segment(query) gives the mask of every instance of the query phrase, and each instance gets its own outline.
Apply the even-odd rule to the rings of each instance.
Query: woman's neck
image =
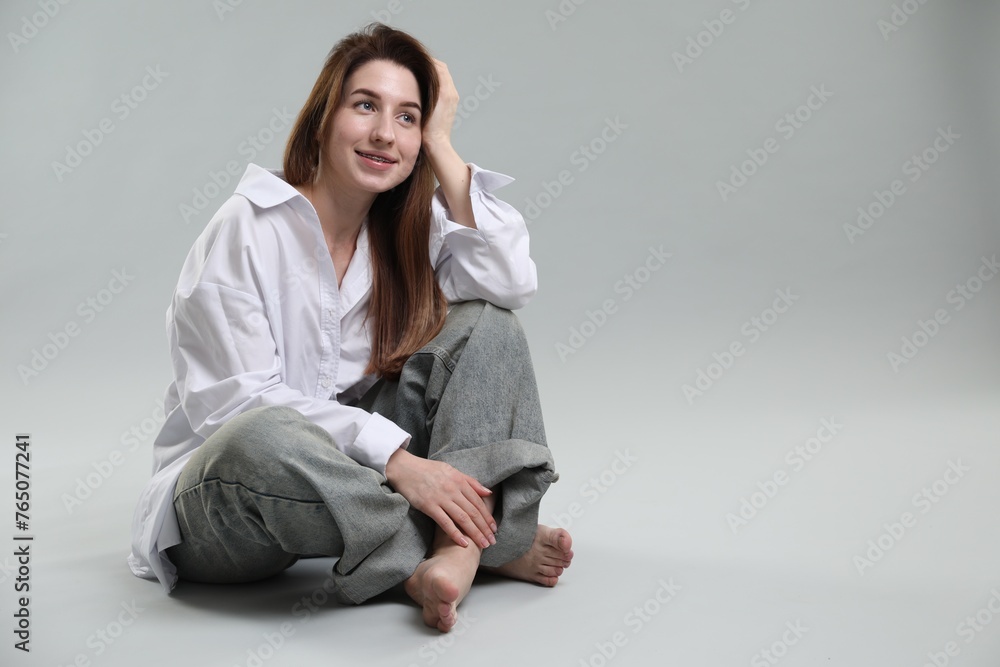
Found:
[[[354,197],[342,192],[334,193],[330,186],[305,184],[295,187],[310,201],[317,213],[325,237],[330,247],[354,246],[361,227],[376,196],[370,193],[365,193]]]

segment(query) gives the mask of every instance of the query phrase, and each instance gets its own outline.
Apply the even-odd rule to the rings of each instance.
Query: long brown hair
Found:
[[[431,201],[435,186],[433,170],[422,146],[412,172],[406,180],[391,190],[377,195],[367,214],[373,285],[367,316],[371,322],[372,354],[365,372],[397,380],[405,360],[439,332],[445,320],[447,304],[435,277],[429,256]],[[322,146],[335,110],[342,101],[346,81],[357,68],[372,60],[390,61],[411,71],[416,79],[421,95],[421,130],[430,116],[438,98],[439,82],[433,61],[421,43],[406,33],[376,22],[340,40],[330,52],[309,97],[298,116],[286,146],[283,165],[285,178],[292,185],[313,184],[317,176]]]

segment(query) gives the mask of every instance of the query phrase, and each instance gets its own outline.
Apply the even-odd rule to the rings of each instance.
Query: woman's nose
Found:
[[[376,121],[373,130],[373,139],[386,143],[391,143],[394,139],[394,135],[392,123],[392,118],[387,115],[380,115]]]

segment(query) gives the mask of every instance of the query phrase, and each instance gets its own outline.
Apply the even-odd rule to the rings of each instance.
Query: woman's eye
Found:
[[[365,110],[374,110],[374,103],[369,100],[361,100],[355,104],[355,107],[361,107]],[[417,124],[418,122],[417,118],[413,115],[408,113],[404,113],[403,116],[406,122],[410,124]]]

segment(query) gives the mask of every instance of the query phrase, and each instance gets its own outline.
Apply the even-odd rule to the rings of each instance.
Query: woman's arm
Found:
[[[514,207],[496,198],[491,192],[513,181],[511,177],[465,163],[452,146],[450,134],[458,102],[458,94],[445,64],[435,60],[442,89],[438,102],[424,129],[423,143],[440,186],[432,202],[431,256],[439,282],[449,302],[482,299],[502,308],[515,309],[525,306],[537,289],[537,272],[528,250],[528,234],[524,219]]]
[[[470,195],[471,170],[451,145],[450,136],[459,100],[459,96],[447,67],[442,61],[434,60],[440,83],[439,99],[422,133],[423,145],[446,200],[454,221],[469,228],[476,229],[476,225]]]

